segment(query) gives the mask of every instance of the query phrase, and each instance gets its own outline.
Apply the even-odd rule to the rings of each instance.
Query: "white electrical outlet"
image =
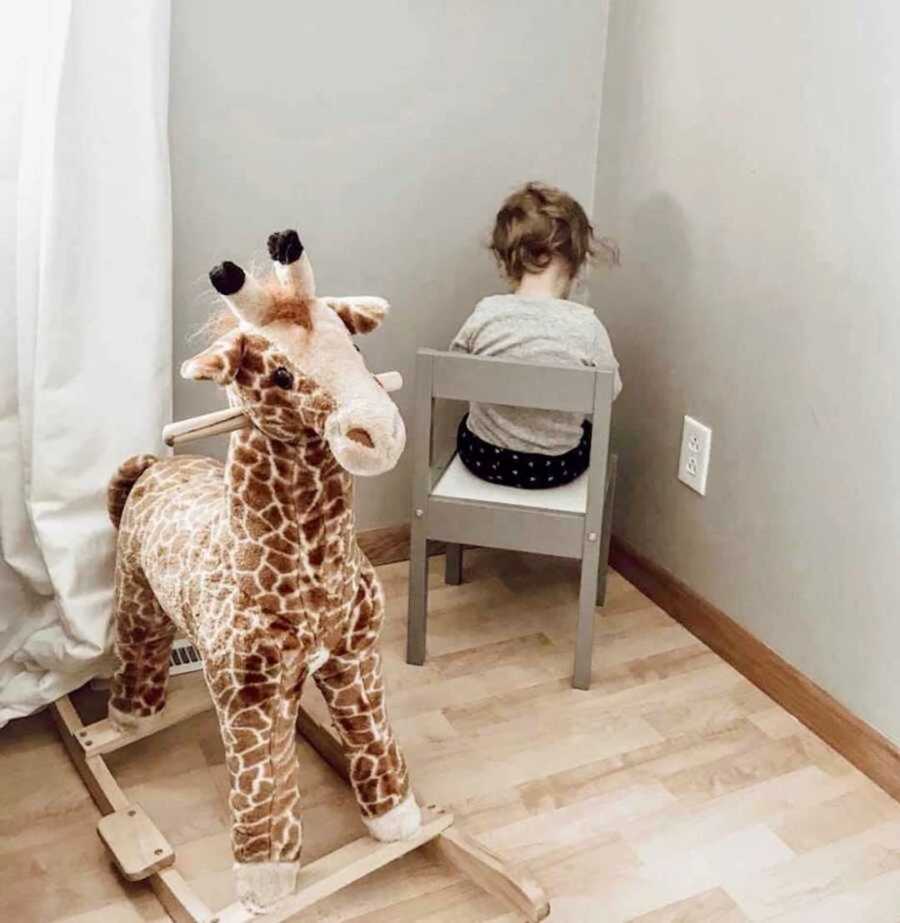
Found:
[[[710,455],[712,433],[711,429],[686,414],[684,421],[678,472],[678,477],[681,481],[701,495],[705,495]]]

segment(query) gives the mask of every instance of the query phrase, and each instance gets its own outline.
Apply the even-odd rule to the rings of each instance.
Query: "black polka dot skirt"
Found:
[[[483,480],[502,485],[530,489],[542,489],[561,486],[574,480],[587,470],[589,463],[591,432],[591,424],[586,421],[583,425],[583,435],[577,447],[563,454],[555,456],[515,451],[495,446],[479,438],[467,428],[467,414],[460,423],[457,435],[458,454],[468,470]]]

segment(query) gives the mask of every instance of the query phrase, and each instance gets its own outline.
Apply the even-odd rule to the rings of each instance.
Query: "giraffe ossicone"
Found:
[[[385,602],[375,571],[358,546],[354,533],[351,474],[376,475],[393,468],[403,450],[406,433],[397,407],[366,367],[350,336],[374,331],[389,311],[384,299],[366,297],[324,298],[316,295],[312,266],[296,231],[283,231],[268,238],[275,271],[269,279],[257,280],[233,263],[222,263],[209,276],[227,307],[216,341],[181,367],[184,377],[216,382],[253,425],[231,434],[226,464],[201,456],[136,456],[123,463],[109,484],[108,505],[117,536],[115,637],[120,664],[113,678],[109,719],[126,733],[156,720],[165,708],[170,648],[178,628],[197,646],[219,719],[231,786],[229,798],[237,891],[242,902],[252,912],[262,912],[294,889],[301,848],[301,815],[295,728],[302,684],[311,676],[324,696],[349,758],[351,783],[366,827],[379,840],[412,837],[422,820],[410,787],[407,767],[386,715],[379,641]]]

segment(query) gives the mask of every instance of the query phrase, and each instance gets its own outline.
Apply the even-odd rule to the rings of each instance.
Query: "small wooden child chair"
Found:
[[[590,689],[595,606],[605,602],[606,578],[617,457],[608,453],[615,371],[611,369],[525,363],[420,349],[417,354],[413,438],[414,459],[408,619],[407,663],[422,665],[426,655],[427,591],[427,541],[436,540],[447,542],[446,582],[459,583],[462,577],[462,547],[467,544],[581,559],[581,571],[573,682],[574,688]],[[593,426],[589,470],[578,479],[564,487],[530,490],[491,484],[472,475],[452,450],[442,462],[434,458],[434,399],[469,401],[581,413],[590,416]]]

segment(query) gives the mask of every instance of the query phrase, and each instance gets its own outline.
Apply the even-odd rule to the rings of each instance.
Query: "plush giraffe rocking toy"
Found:
[[[364,363],[350,336],[374,331],[389,310],[382,298],[317,298],[311,264],[295,230],[269,237],[276,276],[263,284],[229,261],[213,269],[209,278],[227,306],[218,340],[181,367],[184,378],[213,381],[226,389],[231,408],[252,424],[232,433],[226,464],[199,456],[133,457],[121,466],[109,485],[108,512],[118,530],[115,629],[120,666],[113,679],[108,718],[122,733],[144,733],[165,711],[170,648],[179,627],[199,650],[221,727],[231,784],[232,843],[238,896],[249,911],[262,912],[294,890],[302,847],[295,732],[302,684],[312,675],[322,693],[341,738],[360,812],[371,836],[382,841],[406,840],[420,828],[420,811],[410,787],[406,765],[386,717],[378,641],[384,606],[379,580],[355,539],[350,475],[377,475],[394,467],[404,447],[405,430],[397,407]]]

